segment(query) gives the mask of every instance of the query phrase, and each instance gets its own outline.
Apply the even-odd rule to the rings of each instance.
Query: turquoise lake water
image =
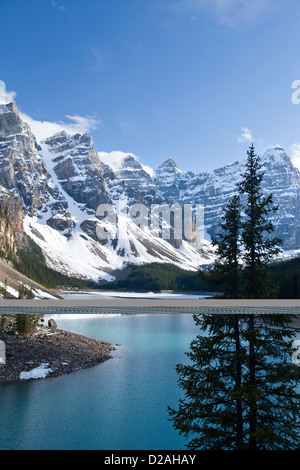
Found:
[[[61,377],[9,385],[0,385],[0,450],[181,450],[185,450],[185,439],[174,430],[167,411],[168,405],[177,409],[181,392],[178,386],[178,378],[175,368],[178,363],[189,363],[185,354],[189,349],[190,343],[200,332],[191,314],[132,314],[128,315],[82,314],[52,314],[60,328],[112,343],[117,349],[112,353],[113,358],[98,366]]]
[[[189,350],[190,343],[199,333],[199,329],[195,326],[192,315],[187,314],[163,315],[148,314],[142,315],[86,315],[51,315],[56,319],[58,327],[115,344],[120,344],[113,353],[113,358],[98,366],[66,376],[55,378],[11,385],[0,385],[0,449],[25,450],[179,450],[185,450],[185,441],[172,427],[172,423],[168,421],[168,405],[176,408],[181,392],[177,383],[178,377],[174,366],[179,363],[187,363],[185,352]]]

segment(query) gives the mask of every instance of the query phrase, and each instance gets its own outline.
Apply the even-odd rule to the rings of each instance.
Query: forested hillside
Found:
[[[91,287],[93,283],[85,280],[69,277],[48,267],[41,249],[28,236],[28,246],[24,249],[19,249],[16,256],[13,261],[14,267],[21,273],[38,283],[49,289],[55,289],[62,286],[69,286],[81,288]]]
[[[279,290],[278,293],[278,298],[283,299],[300,299],[300,258],[290,260],[274,264],[270,268],[273,278],[277,282]]]
[[[203,292],[210,292],[213,290],[207,284],[200,280],[195,271],[187,271],[171,264],[152,263],[147,265],[141,266],[133,265],[129,266],[130,273],[127,278],[115,282],[103,284],[98,288],[116,290],[114,289],[130,290],[144,292],[150,291],[154,292],[174,290],[174,291]]]
[[[127,278],[115,282],[103,284],[95,287],[101,289],[137,291],[138,292],[157,292],[167,290],[203,293],[211,293],[222,294],[222,285],[216,289],[209,286],[198,277],[196,272],[185,271],[176,266],[169,264],[164,264],[154,263],[143,266],[130,266],[130,273]],[[278,290],[277,299],[287,299],[300,298],[300,258],[290,260],[272,264],[270,268],[273,279],[278,286]]]

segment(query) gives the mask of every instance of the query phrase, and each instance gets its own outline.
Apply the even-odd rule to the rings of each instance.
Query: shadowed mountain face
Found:
[[[65,273],[92,279],[111,279],[111,272],[125,267],[128,263],[141,264],[158,261],[163,263],[170,262],[187,269],[193,269],[212,262],[215,255],[208,238],[218,232],[223,208],[231,197],[237,192],[236,185],[244,171],[244,160],[209,173],[182,172],[174,160],[169,159],[158,168],[154,176],[150,175],[136,159],[129,154],[115,170],[101,161],[89,135],[72,135],[62,132],[38,144],[28,125],[23,122],[15,104],[0,105],[0,207],[11,221],[11,226],[19,234],[24,230],[43,250],[49,266]],[[272,192],[279,210],[273,217],[276,235],[283,239],[285,250],[300,249],[299,213],[300,209],[300,174],[282,148],[277,147],[269,150],[262,158],[265,165],[265,175],[263,187],[266,194]],[[180,236],[175,236],[171,226],[170,237],[162,237],[163,226],[149,227],[148,211],[155,206],[167,208],[171,205],[174,210],[167,226],[184,205],[204,205],[204,217],[206,240],[199,240],[195,219]],[[108,219],[97,210],[104,205],[112,208],[112,218]],[[126,197],[127,210],[131,213],[118,212],[119,200]],[[142,223],[137,224],[137,218],[141,222],[140,214],[135,208],[142,204],[146,211]],[[99,230],[106,235],[99,239]]]

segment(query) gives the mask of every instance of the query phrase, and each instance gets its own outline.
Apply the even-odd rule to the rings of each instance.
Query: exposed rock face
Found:
[[[0,185],[0,210],[2,213],[9,221],[10,226],[15,233],[20,234],[24,233],[23,216],[22,205],[21,201],[14,198],[10,191]]]
[[[15,254],[17,249],[16,246],[16,241],[14,232],[11,227],[6,217],[2,215],[1,210],[0,212],[0,252],[2,256],[6,257],[10,254]]]
[[[71,214],[67,211],[62,209],[60,212],[58,212],[53,216],[46,221],[47,225],[48,225],[54,229],[65,233],[66,237],[71,236],[72,232],[72,228],[76,227],[75,226],[75,223],[72,218]]]
[[[155,181],[159,194],[161,194],[162,198],[171,204],[180,200],[180,196],[179,192],[182,185],[183,176],[182,178],[182,172],[179,168],[176,162],[172,159],[168,159],[156,170]]]
[[[73,136],[68,135],[66,132],[62,132],[44,141],[53,157],[54,171],[63,190],[77,202],[83,204],[88,208],[96,211],[99,205],[111,202],[106,190],[104,178],[101,172],[101,164],[96,150],[94,148],[90,136],[77,134]]]
[[[0,133],[0,137],[6,137],[11,135],[20,134],[25,134],[30,132],[29,126],[21,120],[18,109],[15,103],[13,102],[8,104],[0,106],[1,124]]]
[[[149,206],[150,204],[158,202],[157,197],[157,189],[152,177],[143,168],[143,166],[130,155],[128,155],[123,162],[121,168],[114,171],[114,176],[112,179],[112,174],[107,172],[107,176],[105,178],[107,189],[112,200],[115,201],[124,196],[128,198],[129,205],[140,203]]]
[[[43,160],[39,153],[40,149],[28,125],[21,120],[19,112],[15,104],[11,102],[9,105],[0,105],[0,184],[11,191],[14,196],[21,199],[23,206],[25,212],[32,214],[45,203],[49,201],[52,190],[49,183],[50,176]]]
[[[6,188],[0,186],[0,247],[2,254],[5,258],[10,255],[16,255],[18,243],[22,240],[24,231],[23,220],[23,214],[21,202],[16,200]]]
[[[275,234],[284,240],[284,245],[286,249],[300,249],[300,174],[299,170],[295,168],[286,152],[280,146],[270,150],[264,155],[263,159],[265,163],[265,173],[263,186],[267,194],[272,193],[276,204],[278,205],[278,210],[275,215],[271,216],[275,229]]]

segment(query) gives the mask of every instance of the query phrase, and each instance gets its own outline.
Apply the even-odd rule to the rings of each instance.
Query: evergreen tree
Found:
[[[294,316],[286,314],[265,315],[218,314],[214,315],[195,315],[194,319],[203,332],[191,344],[191,348],[187,355],[192,362],[187,365],[179,364],[176,369],[179,375],[179,384],[186,394],[179,401],[179,407],[177,411],[169,407],[170,420],[181,435],[191,439],[187,444],[187,448],[205,450],[294,450],[300,447],[299,425],[300,407],[300,394],[296,391],[300,378],[300,368],[291,362],[292,352],[292,341],[296,333],[290,326]]]
[[[16,323],[15,325],[16,331],[19,335],[23,336],[27,336],[31,334],[34,330],[35,326],[35,315],[33,314],[17,314],[16,317]]]
[[[7,314],[1,314],[0,317],[0,330],[5,331],[8,320],[8,318]]]
[[[217,248],[216,253],[219,257],[210,271],[199,271],[198,274],[201,279],[212,285],[218,286],[222,285],[224,289],[224,296],[231,298],[243,297],[254,298],[269,298],[276,297],[277,287],[275,283],[271,281],[269,266],[274,257],[279,254],[282,241],[278,238],[266,238],[273,232],[274,227],[268,216],[271,212],[275,212],[279,209],[274,206],[272,193],[268,197],[263,196],[261,185],[264,175],[262,171],[263,166],[252,145],[247,153],[248,157],[245,172],[242,176],[242,180],[237,186],[240,194],[246,202],[242,201],[239,196],[234,196],[224,210],[223,221],[220,227],[220,232],[212,241]]]
[[[262,169],[264,165],[261,164],[260,157],[255,154],[253,143],[247,153],[248,155],[245,173],[242,175],[243,179],[238,185],[240,194],[246,196],[246,201],[244,209],[246,218],[242,225],[242,235],[244,254],[244,282],[245,296],[251,298],[266,298],[275,296],[276,290],[271,286],[270,281],[268,266],[271,261],[280,251],[281,240],[277,238],[267,238],[274,230],[273,224],[267,217],[271,212],[275,212],[279,209],[274,206],[272,193],[266,197],[263,196],[261,185],[264,175]]]
[[[25,289],[23,284],[22,283],[19,287],[19,293],[18,298],[20,299],[24,299],[25,295]]]
[[[22,284],[19,287],[19,299],[24,299],[24,298],[28,299],[32,299],[34,298],[34,294],[33,293],[32,288],[28,288]]]
[[[210,271],[199,271],[198,274],[201,279],[212,285],[224,285],[224,297],[234,298],[239,297],[239,281],[241,268],[240,261],[241,256],[240,245],[241,213],[241,204],[239,196],[234,196],[224,210],[221,227],[221,231],[212,241],[213,245],[217,247],[216,253],[218,258],[213,267]]]

